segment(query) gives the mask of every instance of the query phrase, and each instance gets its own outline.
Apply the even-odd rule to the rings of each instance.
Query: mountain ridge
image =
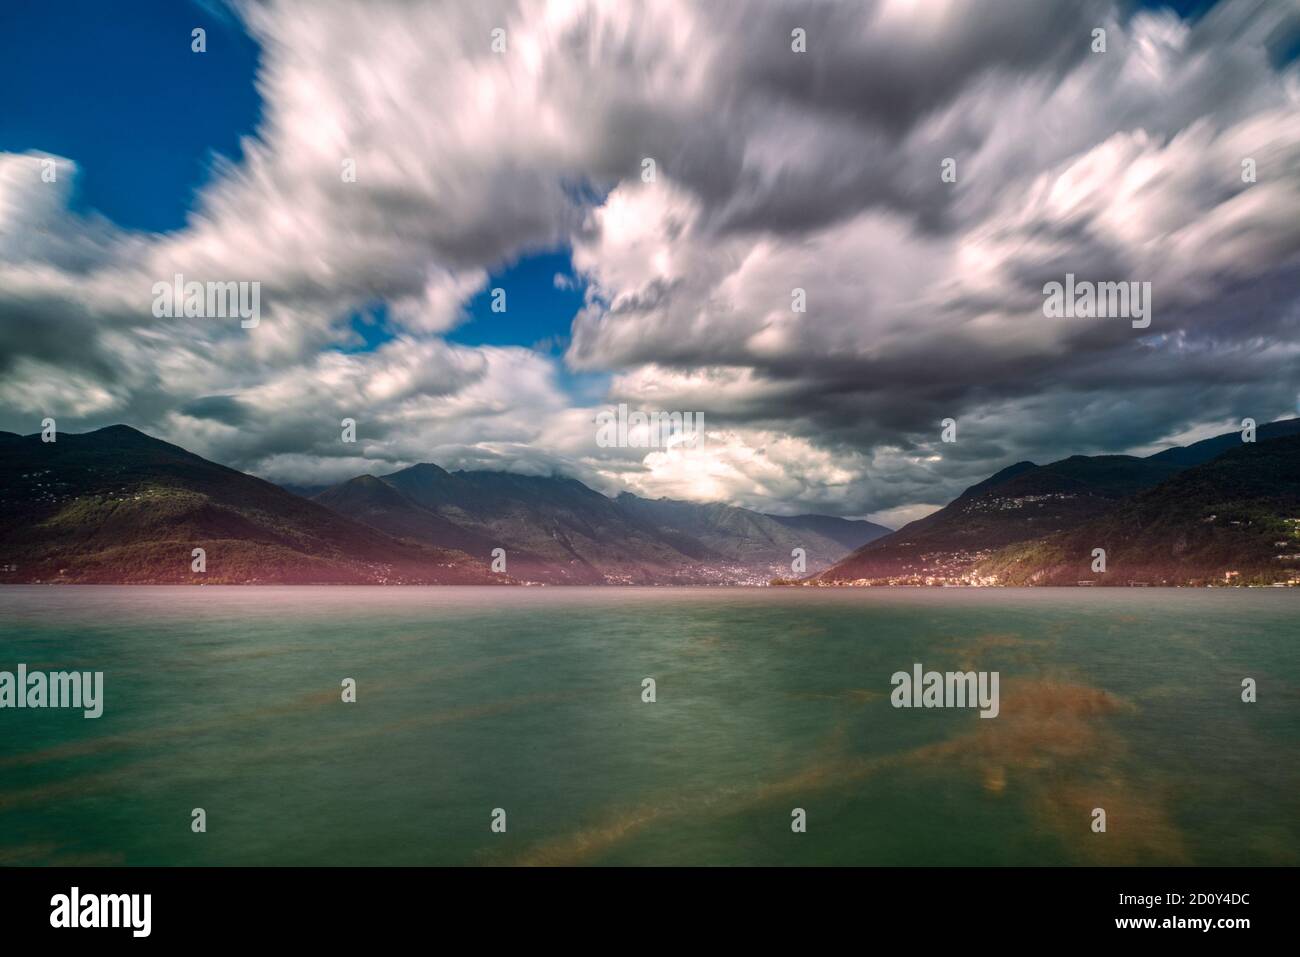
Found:
[[[1020,461],[967,488],[946,507],[862,547],[825,572],[811,578],[817,583],[992,584],[1001,580],[996,569],[1004,569],[1004,563],[984,564],[1000,551],[1022,543],[1037,542],[1093,522],[1135,497],[1172,479],[1185,470],[1198,467],[1243,444],[1266,444],[1300,435],[1300,419],[1286,419],[1258,427],[1255,443],[1242,443],[1240,432],[1233,432],[1145,457],[1123,455],[1071,456],[1043,466]],[[1068,583],[1073,585],[1086,576],[1077,576]],[[1053,583],[1067,583],[1055,574]]]
[[[894,532],[869,522],[822,515],[775,516],[734,505],[602,494],[574,478],[476,470],[451,472],[428,462],[379,476],[363,475],[327,487],[309,499],[121,424],[44,443],[39,436],[0,432],[0,582],[343,583],[767,584],[803,574],[802,584],[1115,584],[1080,569],[1087,543],[1106,549],[1111,568],[1162,584],[1299,582],[1290,562],[1300,558],[1300,418],[1261,425],[1252,444],[1234,432],[1142,457],[1126,455],[1070,456],[1043,466],[1019,461],[968,487],[947,506]],[[190,567],[194,548],[205,549],[206,571]]]
[[[1245,584],[1300,583],[1300,433],[1237,446],[1177,473],[1172,478],[1121,503],[1117,508],[1066,532],[1002,548],[978,564],[974,573],[1007,585],[1054,585],[1086,583],[1095,585],[1240,583]],[[1094,570],[1097,548],[1104,550],[1105,570]]]
[[[59,433],[54,442],[42,443],[39,434],[4,440],[5,454],[0,462],[0,581],[54,581],[92,583],[492,583],[492,579],[461,553],[402,543],[256,477],[231,469],[122,424],[86,433]],[[204,549],[205,571],[193,571],[193,549]]]
[[[505,548],[511,572],[529,580],[557,583],[747,582],[759,584],[789,570],[798,547],[815,568],[827,567],[853,546],[889,530],[872,523],[825,516],[776,517],[724,503],[694,503],[663,498],[651,501],[625,492],[610,499],[568,475],[535,476],[477,470],[451,472],[431,463],[422,463],[369,479],[392,489],[401,499],[376,491],[362,502],[352,493],[360,479],[352,479],[315,496],[314,500],[395,535],[405,528],[421,541],[475,548],[486,555],[492,546]]]

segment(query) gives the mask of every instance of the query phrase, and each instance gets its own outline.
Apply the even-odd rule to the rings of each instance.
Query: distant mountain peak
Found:
[[[1000,484],[1028,471],[1039,468],[1037,464],[1031,461],[1025,460],[1003,468],[989,477],[969,487],[962,492],[959,498],[964,498],[976,493]]]
[[[61,429],[58,432],[58,439],[68,438],[105,440],[143,442],[166,445],[164,441],[128,425],[120,423],[85,432],[68,432]],[[38,439],[42,433],[36,432],[22,437],[29,439]]]
[[[415,464],[388,474],[381,478],[388,478],[398,475],[403,475],[415,478],[433,476],[444,477],[453,474],[435,464],[426,462]]]

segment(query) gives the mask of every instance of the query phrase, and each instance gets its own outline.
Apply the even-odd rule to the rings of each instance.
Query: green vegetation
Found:
[[[977,573],[996,577],[1003,584],[1072,584],[1089,579],[1104,585],[1148,584],[1271,584],[1300,578],[1300,559],[1285,558],[1300,552],[1300,437],[1287,437],[1238,447],[1130,499],[1112,511],[1074,529],[1044,539],[1003,548],[976,566]],[[1107,571],[1103,574],[1091,572],[1093,548],[1106,550]]]
[[[0,435],[0,581],[207,583],[264,583],[501,582],[480,563],[457,551],[395,540],[375,529],[352,521],[267,482],[224,467],[121,425],[82,435],[62,434],[55,443],[42,443],[37,436]],[[198,546],[206,551],[207,572],[193,573],[191,553]]]

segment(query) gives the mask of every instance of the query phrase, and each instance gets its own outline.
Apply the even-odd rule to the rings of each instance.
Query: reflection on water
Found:
[[[1293,864],[1300,862],[1297,749],[1300,738],[1300,594],[1230,590],[920,590],[201,588],[10,588],[0,589],[0,665],[105,671],[105,716],[88,722],[77,712],[0,710],[0,864],[982,864]],[[1000,671],[1001,715],[982,721],[973,709],[892,709],[889,677],[919,661],[936,670]],[[206,808],[209,833],[190,833],[191,808]],[[1258,704],[1240,702],[1240,680],[1259,682]],[[356,678],[358,703],[341,703],[340,682]],[[808,833],[791,833],[791,810],[806,809]],[[508,833],[491,833],[490,814],[506,809]],[[642,703],[641,680],[655,677],[657,701]],[[1092,833],[1093,809],[1106,810],[1106,833]]]

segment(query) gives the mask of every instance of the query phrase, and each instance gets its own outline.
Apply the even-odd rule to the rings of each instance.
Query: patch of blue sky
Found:
[[[0,88],[5,90],[0,117],[0,151],[46,153],[71,159],[79,168],[71,203],[75,212],[97,211],[123,228],[161,233],[183,227],[201,188],[210,181],[218,154],[238,163],[242,158],[241,139],[255,132],[263,106],[254,84],[260,50],[234,16],[218,3],[152,2],[148,0],[61,0],[57,3],[5,0],[0,41]],[[191,30],[206,29],[206,53],[192,52]]]

